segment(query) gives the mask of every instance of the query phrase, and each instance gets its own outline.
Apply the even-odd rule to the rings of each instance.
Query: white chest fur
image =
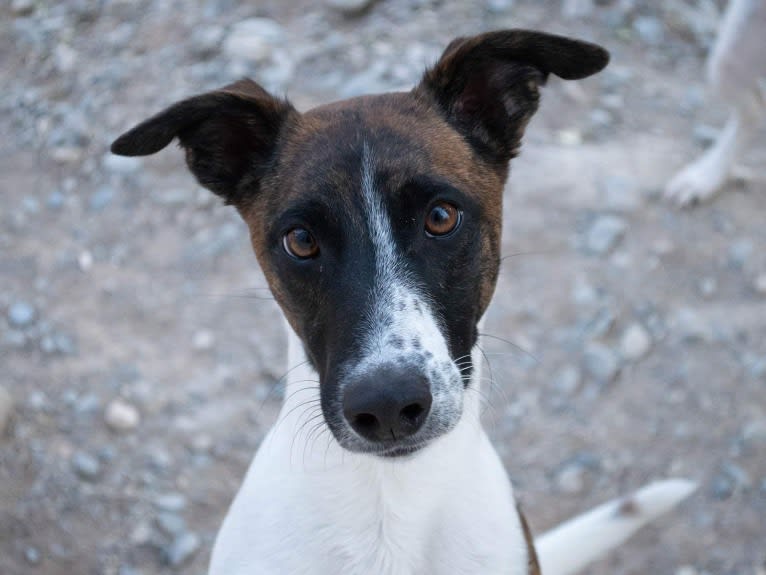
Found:
[[[510,575],[526,573],[527,552],[509,480],[479,421],[478,393],[468,393],[462,419],[453,431],[413,457],[389,459],[351,453],[340,448],[327,434],[319,434],[310,419],[319,413],[317,403],[305,403],[318,398],[316,375],[306,366],[291,371],[281,415],[256,455],[215,542],[210,571],[212,575],[368,574],[393,575],[482,573]],[[289,360],[291,367],[303,361],[299,339],[290,331]]]

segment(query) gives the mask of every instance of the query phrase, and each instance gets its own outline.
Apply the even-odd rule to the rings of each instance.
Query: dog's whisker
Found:
[[[483,337],[487,337],[493,339],[503,342],[509,345],[520,352],[533,360],[538,364],[540,363],[540,360],[532,353],[515,343],[507,339],[494,335],[486,333],[480,333],[479,335]]]
[[[506,260],[522,256],[535,255],[548,255],[560,252],[560,250],[536,250],[534,251],[516,252],[502,256],[499,261],[502,263]]]
[[[310,360],[306,359],[290,368],[279,378],[274,382],[273,382],[266,395],[262,401],[256,413],[256,416],[260,414],[267,401],[270,399],[274,391],[279,384],[287,378],[290,373],[304,365],[308,364]]]

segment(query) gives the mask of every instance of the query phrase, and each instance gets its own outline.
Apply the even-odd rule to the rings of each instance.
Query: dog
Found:
[[[684,168],[670,180],[665,191],[666,197],[682,206],[710,199],[725,185],[732,173],[736,159],[746,149],[766,114],[766,43],[763,39],[763,33],[766,28],[766,3],[762,0],[732,0],[727,9],[714,46],[707,63],[708,87],[730,108],[729,118],[726,125],[712,146],[698,159]],[[755,175],[742,172],[743,177],[749,178]]]
[[[591,43],[534,31],[504,30],[454,40],[412,91],[360,97],[320,106],[302,114],[249,79],[179,102],[122,135],[112,144],[113,153],[132,156],[155,154],[177,138],[198,181],[237,209],[248,226],[255,254],[288,324],[288,372],[285,398],[278,420],[258,450],[214,544],[210,569],[211,575],[298,574],[537,574],[553,575],[573,572],[688,495],[693,485],[678,479],[647,487],[628,500],[615,501],[534,541],[517,504],[506,472],[479,421],[481,373],[477,347],[479,327],[494,290],[499,271],[502,198],[511,159],[517,154],[524,129],[538,106],[541,88],[550,74],[569,80],[585,78],[607,66],[608,51]]]

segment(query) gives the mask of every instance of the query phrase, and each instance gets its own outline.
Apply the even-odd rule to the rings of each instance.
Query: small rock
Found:
[[[59,191],[53,191],[48,197],[46,203],[47,207],[52,210],[58,210],[63,207],[65,200],[64,194]]]
[[[328,6],[345,14],[352,15],[360,13],[371,7],[375,0],[327,0]]]
[[[693,567],[688,565],[685,565],[680,567],[675,571],[675,575],[698,575],[698,571]]]
[[[506,12],[512,9],[515,3],[515,0],[487,0],[487,8],[490,12],[497,13],[501,13]]]
[[[706,298],[711,298],[717,291],[718,286],[715,278],[710,277],[706,277],[699,282],[698,289],[701,295]]]
[[[205,330],[200,330],[194,334],[193,338],[192,343],[193,348],[198,351],[207,351],[213,348],[215,344],[215,337],[213,333],[209,331]]]
[[[30,326],[35,321],[37,314],[35,308],[27,302],[23,301],[17,301],[19,302],[12,303],[8,310],[7,315],[10,325],[15,328],[24,328]]]
[[[695,311],[689,308],[681,308],[675,315],[675,326],[678,333],[683,341],[692,342],[698,341],[709,342],[713,339],[713,331],[711,326]]]
[[[111,187],[103,186],[90,196],[88,204],[90,209],[93,211],[100,211],[106,208],[113,200],[115,193]]]
[[[84,452],[77,452],[72,457],[71,462],[74,470],[81,479],[88,481],[95,481],[99,479],[102,472],[102,468],[100,462],[94,457]]]
[[[738,491],[750,488],[752,484],[752,480],[745,470],[732,463],[728,462],[723,464],[720,471],[714,478],[712,484],[711,493],[716,499],[723,500],[728,499]]]
[[[83,250],[78,256],[78,265],[82,272],[87,272],[92,268],[94,260],[92,253],[88,250]]]
[[[605,385],[614,381],[619,373],[620,369],[620,363],[618,357],[611,349],[604,345],[594,342],[587,346],[584,353],[584,366],[585,370],[591,377],[595,379],[598,385]]]
[[[33,547],[27,547],[24,551],[24,556],[26,561],[31,565],[35,566],[40,564],[42,558],[40,552],[37,548]]]
[[[741,438],[743,443],[746,448],[757,450],[763,449],[766,450],[766,419],[759,419],[747,422],[741,430]]]
[[[102,160],[102,167],[108,172],[125,175],[131,174],[139,170],[143,164],[142,158],[134,157],[121,156],[109,153],[107,153]]]
[[[580,387],[582,378],[580,371],[576,366],[568,365],[559,370],[552,380],[554,389],[560,394],[569,396],[577,392]]]
[[[766,356],[761,356],[747,352],[742,357],[742,362],[744,367],[752,378],[757,380],[766,376]]]
[[[600,216],[592,225],[586,234],[585,243],[586,250],[592,254],[601,256],[609,254],[623,237],[627,229],[627,224],[623,219],[615,216]]]
[[[647,16],[639,16],[633,23],[633,28],[643,42],[653,46],[660,44],[664,38],[663,23],[656,18]]]
[[[693,127],[693,138],[699,145],[706,148],[718,139],[719,133],[720,133],[718,129],[706,124],[698,124]]]
[[[262,62],[272,57],[274,47],[282,44],[286,41],[284,28],[275,21],[267,18],[251,18],[239,22],[233,25],[223,43],[223,51],[226,56],[243,61]]]
[[[178,567],[189,561],[196,553],[199,549],[201,542],[199,536],[192,532],[185,532],[177,537],[170,545],[165,548],[164,554],[167,564],[173,567]]]
[[[757,276],[754,281],[754,288],[757,293],[761,295],[766,296],[766,273],[762,273]]]
[[[730,266],[735,269],[743,269],[753,252],[754,248],[753,243],[747,239],[743,239],[735,242],[729,247],[728,256]]]
[[[581,145],[583,140],[582,133],[577,130],[573,129],[568,129],[564,130],[560,130],[557,135],[559,144],[563,146],[569,147],[573,147]]]
[[[186,525],[184,519],[180,516],[176,514],[167,512],[159,513],[156,519],[157,527],[165,534],[169,536],[176,537],[182,534],[186,531]]]
[[[156,507],[165,511],[174,512],[178,512],[182,510],[186,507],[186,498],[183,494],[176,492],[169,492],[155,497],[153,501]]]
[[[212,56],[218,51],[224,36],[224,30],[219,27],[209,25],[196,28],[192,33],[190,42],[191,46],[191,52],[199,58],[206,58]]]
[[[14,401],[9,391],[7,391],[4,387],[0,386],[0,440],[8,433],[14,410]]]
[[[599,459],[595,456],[589,453],[581,453],[576,456],[562,465],[556,476],[556,486],[561,492],[569,494],[575,494],[582,493],[585,488],[589,475],[598,471],[601,466]]]
[[[652,344],[651,336],[641,324],[636,323],[629,326],[622,335],[620,342],[620,352],[623,358],[629,361],[636,361],[644,357],[650,351]]]
[[[137,408],[133,405],[121,399],[115,399],[107,405],[104,416],[107,426],[114,431],[119,432],[123,432],[132,430],[136,428],[140,422],[140,414]]]
[[[12,0],[11,5],[11,9],[14,14],[18,16],[25,16],[31,14],[35,9],[35,0]]]

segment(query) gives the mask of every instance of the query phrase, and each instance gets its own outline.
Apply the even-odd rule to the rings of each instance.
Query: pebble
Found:
[[[573,129],[566,129],[564,130],[560,130],[557,134],[557,138],[560,145],[568,147],[573,147],[581,145],[583,141],[583,137],[581,132],[577,130]]]
[[[716,294],[718,287],[716,279],[712,277],[706,277],[701,280],[698,285],[698,289],[701,295],[706,298],[710,298]]]
[[[586,453],[581,453],[571,460],[563,464],[556,476],[556,486],[561,492],[569,494],[577,494],[582,493],[585,488],[588,474],[599,469],[600,465],[598,458],[593,455]]]
[[[345,14],[350,15],[358,14],[371,7],[375,0],[327,0],[328,6]]]
[[[583,362],[585,371],[596,380],[596,384],[603,385],[611,383],[617,378],[620,370],[620,363],[617,354],[608,347],[602,344],[593,342],[588,345],[584,352]]]
[[[182,534],[186,531],[186,525],[184,519],[180,516],[174,513],[167,512],[163,512],[157,515],[156,520],[157,527],[165,534],[169,536],[176,537]]]
[[[138,157],[133,157],[121,156],[109,153],[107,153],[102,160],[102,167],[108,172],[125,175],[134,173],[142,167],[143,163],[142,159]]]
[[[212,349],[215,344],[215,337],[213,333],[207,330],[200,330],[195,333],[192,340],[192,348],[198,351],[207,351]]]
[[[233,25],[223,42],[222,48],[225,56],[243,61],[262,62],[268,59],[272,56],[275,46],[283,44],[286,40],[284,28],[274,20],[266,18],[249,18]]]
[[[746,448],[764,450],[766,455],[766,418],[749,421],[745,424],[741,431],[741,438],[743,443]]]
[[[100,462],[93,456],[84,452],[76,452],[72,457],[71,462],[74,470],[81,479],[88,481],[95,481],[99,479],[102,472],[102,468]]]
[[[8,309],[7,315],[10,325],[15,328],[25,328],[33,324],[37,314],[35,308],[27,302],[23,301],[19,301],[11,304],[11,305]]]
[[[757,293],[761,295],[766,296],[766,273],[762,273],[757,276],[754,281],[754,288]]]
[[[675,571],[675,575],[698,575],[698,571],[693,567],[688,565],[685,565],[680,567]]]
[[[197,28],[192,32],[190,41],[191,47],[191,53],[200,58],[206,58],[214,55],[219,49],[224,36],[224,30],[219,27],[206,25]]]
[[[24,551],[24,556],[26,561],[31,565],[35,566],[40,564],[42,558],[40,552],[37,548],[29,546]]]
[[[515,0],[487,0],[487,9],[491,12],[497,13],[501,13],[506,12],[512,9],[515,3]]]
[[[633,23],[633,28],[643,42],[653,46],[660,44],[664,38],[663,23],[656,18],[647,16],[638,16]]]
[[[652,345],[652,340],[650,334],[640,323],[636,323],[629,326],[623,333],[620,342],[620,354],[625,360],[632,361],[636,361],[646,356],[650,350]]]
[[[12,396],[8,390],[1,386],[0,387],[0,440],[8,433],[14,410],[14,401]]]
[[[100,211],[106,208],[113,200],[115,193],[114,189],[108,186],[101,186],[95,193],[91,195],[88,202],[89,208],[93,211]]]
[[[749,240],[743,239],[735,242],[729,247],[728,256],[730,266],[735,269],[743,269],[754,250],[753,243]]]
[[[81,271],[86,272],[92,268],[94,260],[92,253],[88,250],[83,250],[78,256],[77,262],[79,267]]]
[[[11,5],[11,9],[14,14],[18,16],[25,16],[31,14],[35,9],[35,0],[12,0]]]
[[[552,381],[554,389],[562,395],[571,395],[577,392],[581,385],[582,379],[580,371],[576,366],[568,365],[560,369],[554,376]]]
[[[616,216],[606,215],[608,216],[600,216],[591,226],[587,232],[585,240],[585,249],[592,254],[601,256],[609,254],[622,239],[627,229],[626,221]]]
[[[184,532],[172,541],[172,543],[165,548],[164,553],[165,561],[172,567],[178,567],[189,561],[196,553],[199,550],[201,542],[199,536],[192,532]]]
[[[674,321],[677,332],[683,341],[690,342],[700,341],[709,342],[713,339],[712,327],[695,310],[688,308],[681,308],[675,315]]]
[[[114,431],[119,432],[129,431],[134,429],[140,424],[140,414],[137,408],[133,405],[121,399],[114,399],[106,406],[104,417],[107,426]]]
[[[165,511],[176,512],[183,510],[186,506],[186,498],[183,494],[176,492],[170,492],[156,496],[153,501],[156,507]]]
[[[752,481],[747,472],[739,466],[730,462],[727,462],[722,465],[720,470],[713,480],[711,490],[712,495],[717,499],[722,500],[728,499],[738,491],[751,487]]]

